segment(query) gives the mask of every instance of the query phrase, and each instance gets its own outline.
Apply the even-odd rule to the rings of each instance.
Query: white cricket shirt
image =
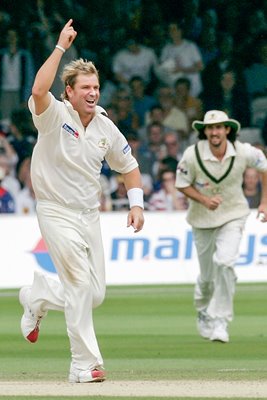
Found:
[[[187,216],[187,220],[194,228],[212,228],[220,226],[232,220],[247,216],[250,212],[247,201],[244,195],[242,187],[243,179],[243,173],[247,167],[255,167],[259,172],[267,171],[267,161],[265,156],[261,150],[247,143],[243,143],[236,141],[234,145],[228,140],[226,154],[220,162],[212,153],[207,140],[200,140],[198,143],[199,154],[203,165],[211,176],[210,178],[203,170],[197,160],[195,152],[195,145],[188,147],[184,153],[177,170],[175,187],[180,188],[184,188],[192,185],[201,193],[207,196],[211,197],[217,194],[222,197],[222,202],[216,210],[209,210],[201,204],[193,200],[189,199],[189,207]]]
[[[78,114],[68,101],[58,101],[50,92],[51,100],[49,107],[40,115],[36,115],[32,95],[29,100],[29,108],[32,114],[34,124],[38,131],[38,139],[33,151],[31,167],[31,174],[33,186],[37,200],[46,200],[58,203],[74,209],[92,209],[98,207],[101,189],[99,181],[102,163],[105,157],[111,169],[121,173],[128,173],[139,165],[132,155],[130,147],[125,138],[112,121],[106,116],[101,114],[102,108],[96,106],[96,114],[85,130],[82,124]]]

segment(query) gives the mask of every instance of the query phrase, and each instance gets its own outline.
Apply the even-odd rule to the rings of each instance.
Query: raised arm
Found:
[[[49,107],[50,97],[48,93],[52,85],[56,75],[62,56],[66,50],[70,47],[74,40],[77,34],[72,25],[73,20],[71,18],[63,28],[59,36],[57,45],[51,54],[48,58],[40,68],[36,75],[34,83],[32,89],[32,95],[34,100],[35,106],[35,111],[37,115],[41,114]]]

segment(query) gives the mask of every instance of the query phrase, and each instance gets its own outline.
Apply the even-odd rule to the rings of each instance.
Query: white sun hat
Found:
[[[229,126],[231,127],[233,132],[235,133],[239,132],[240,128],[241,128],[240,124],[237,120],[233,119],[230,119],[226,113],[222,111],[216,110],[212,110],[207,112],[204,116],[204,120],[200,121],[196,120],[192,124],[193,129],[199,132],[199,131],[203,131],[203,130],[206,125],[217,124],[223,123],[224,125]]]

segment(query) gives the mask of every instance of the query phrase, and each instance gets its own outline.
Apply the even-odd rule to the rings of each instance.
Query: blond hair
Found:
[[[99,75],[98,71],[93,63],[94,62],[83,60],[85,59],[79,58],[81,59],[74,60],[67,64],[64,68],[61,75],[61,79],[64,85],[64,91],[62,95],[61,94],[62,99],[68,99],[68,96],[66,92],[66,86],[69,86],[73,88],[76,82],[77,78],[78,75],[82,74],[86,75],[89,74],[93,74],[97,76],[97,77],[99,81]]]

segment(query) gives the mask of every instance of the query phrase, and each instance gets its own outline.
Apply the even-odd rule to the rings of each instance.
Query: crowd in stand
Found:
[[[73,18],[79,32],[75,44],[62,56],[61,67],[72,59],[81,57],[94,62],[100,73],[101,85],[100,104],[126,137],[139,164],[143,179],[146,209],[154,211],[186,210],[188,201],[174,188],[176,167],[186,147],[195,143],[197,138],[191,127],[192,121],[203,118],[205,112],[212,109],[222,110],[241,123],[240,141],[244,129],[247,141],[265,150],[267,145],[267,0],[247,2],[240,6],[237,0],[185,0],[180,7],[173,1],[97,1],[69,0],[26,0],[22,3],[2,0],[0,7],[0,213],[11,213],[26,214],[35,213],[35,200],[30,177],[31,156],[37,137],[27,105],[34,77],[38,69],[57,43],[57,34],[68,19]],[[128,208],[127,194],[121,181],[104,161],[101,176],[102,188],[101,211],[124,210]],[[244,176],[244,190],[251,208],[258,206],[261,183],[258,174],[250,168]],[[59,75],[50,91],[59,99],[63,90]]]

